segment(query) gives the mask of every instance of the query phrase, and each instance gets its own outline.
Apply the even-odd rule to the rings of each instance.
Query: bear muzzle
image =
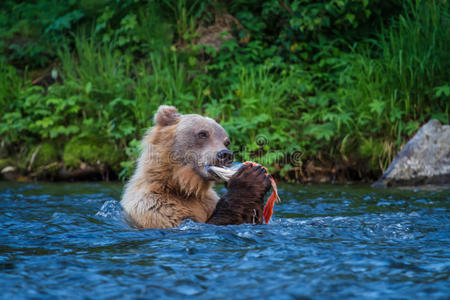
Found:
[[[217,154],[217,158],[219,165],[224,166],[229,166],[233,163],[234,157],[234,156],[233,152],[227,149],[226,149],[219,151]]]

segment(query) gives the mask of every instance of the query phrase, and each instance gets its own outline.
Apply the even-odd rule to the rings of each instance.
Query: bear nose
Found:
[[[233,152],[227,149],[224,149],[217,153],[217,158],[220,164],[229,165],[233,162],[234,156]]]

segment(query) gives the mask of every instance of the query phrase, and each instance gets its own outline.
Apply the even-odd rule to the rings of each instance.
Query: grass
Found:
[[[0,118],[1,139],[10,151],[26,155],[39,144],[46,143],[65,145],[77,139],[92,142],[91,136],[97,136],[118,153],[118,157],[128,156],[128,160],[110,160],[111,168],[124,179],[132,172],[140,137],[151,124],[153,115],[160,103],[175,105],[183,113],[199,113],[215,118],[229,133],[239,160],[256,160],[270,167],[272,172],[288,180],[303,178],[307,164],[320,166],[324,169],[351,168],[363,177],[376,177],[385,169],[398,150],[421,125],[433,117],[449,124],[450,88],[448,84],[450,65],[449,15],[446,4],[436,1],[406,2],[403,13],[380,29],[377,35],[356,41],[345,48],[341,39],[325,42],[314,56],[307,52],[307,43],[268,46],[264,40],[251,40],[246,44],[228,40],[219,52],[191,44],[195,36],[195,29],[202,20],[211,20],[211,16],[203,15],[209,10],[203,3],[182,1],[175,4],[165,1],[166,11],[153,3],[132,10],[133,4],[124,1],[125,9],[131,11],[121,19],[119,28],[113,30],[108,27],[120,10],[105,9],[90,31],[88,24],[72,35],[71,43],[59,46],[57,53],[59,80],[47,86],[32,86],[27,71],[20,72],[4,59],[0,59],[0,106],[5,113]],[[164,16],[167,11],[179,22],[168,23]],[[63,157],[61,151],[55,156]]]

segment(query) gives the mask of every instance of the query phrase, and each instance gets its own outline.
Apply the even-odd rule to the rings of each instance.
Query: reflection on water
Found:
[[[270,225],[215,226],[186,221],[177,228],[162,230],[139,230],[131,227],[122,219],[119,202],[122,186],[117,184],[16,184],[1,182],[0,187],[0,282],[3,299],[43,297],[70,298],[143,298],[166,297],[225,298],[240,299],[260,297],[278,299],[307,298],[447,298],[449,294],[450,254],[449,190],[375,190],[365,186],[324,186],[280,185],[280,196],[283,202],[275,207],[274,217]]]

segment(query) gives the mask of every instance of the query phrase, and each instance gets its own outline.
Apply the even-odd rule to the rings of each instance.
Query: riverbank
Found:
[[[220,3],[216,1],[118,1],[106,0],[89,4],[63,1],[42,1],[28,3],[6,0],[0,6],[0,15],[4,16],[0,30],[0,168],[25,180],[127,179],[132,174],[139,149],[139,143],[160,104],[175,105],[181,113],[196,113],[216,119],[228,132],[238,161],[254,160],[264,165],[280,180],[305,182],[318,181],[374,180],[382,174],[397,153],[421,125],[432,119],[448,125],[450,110],[450,44],[448,3],[444,1],[340,1],[336,3],[305,1],[300,5],[294,1]]]
[[[59,161],[51,162],[47,164],[41,164],[30,161],[26,161],[22,164],[15,164],[13,160],[7,158],[5,159],[0,159],[0,180],[4,180],[22,182],[33,182],[37,181],[44,182],[71,181],[79,182],[88,181],[122,181],[125,179],[119,177],[119,174],[108,168],[108,165],[100,164],[92,166],[82,162],[79,168],[71,169],[66,168],[63,162]],[[277,181],[305,183],[334,183],[361,182],[370,183],[375,181],[381,173],[361,173],[354,164],[347,166],[330,163],[321,165],[313,162],[307,162],[305,167],[298,166],[289,172],[282,176],[280,170],[276,170],[272,166],[269,170]],[[31,168],[26,168],[23,166],[31,166]]]

